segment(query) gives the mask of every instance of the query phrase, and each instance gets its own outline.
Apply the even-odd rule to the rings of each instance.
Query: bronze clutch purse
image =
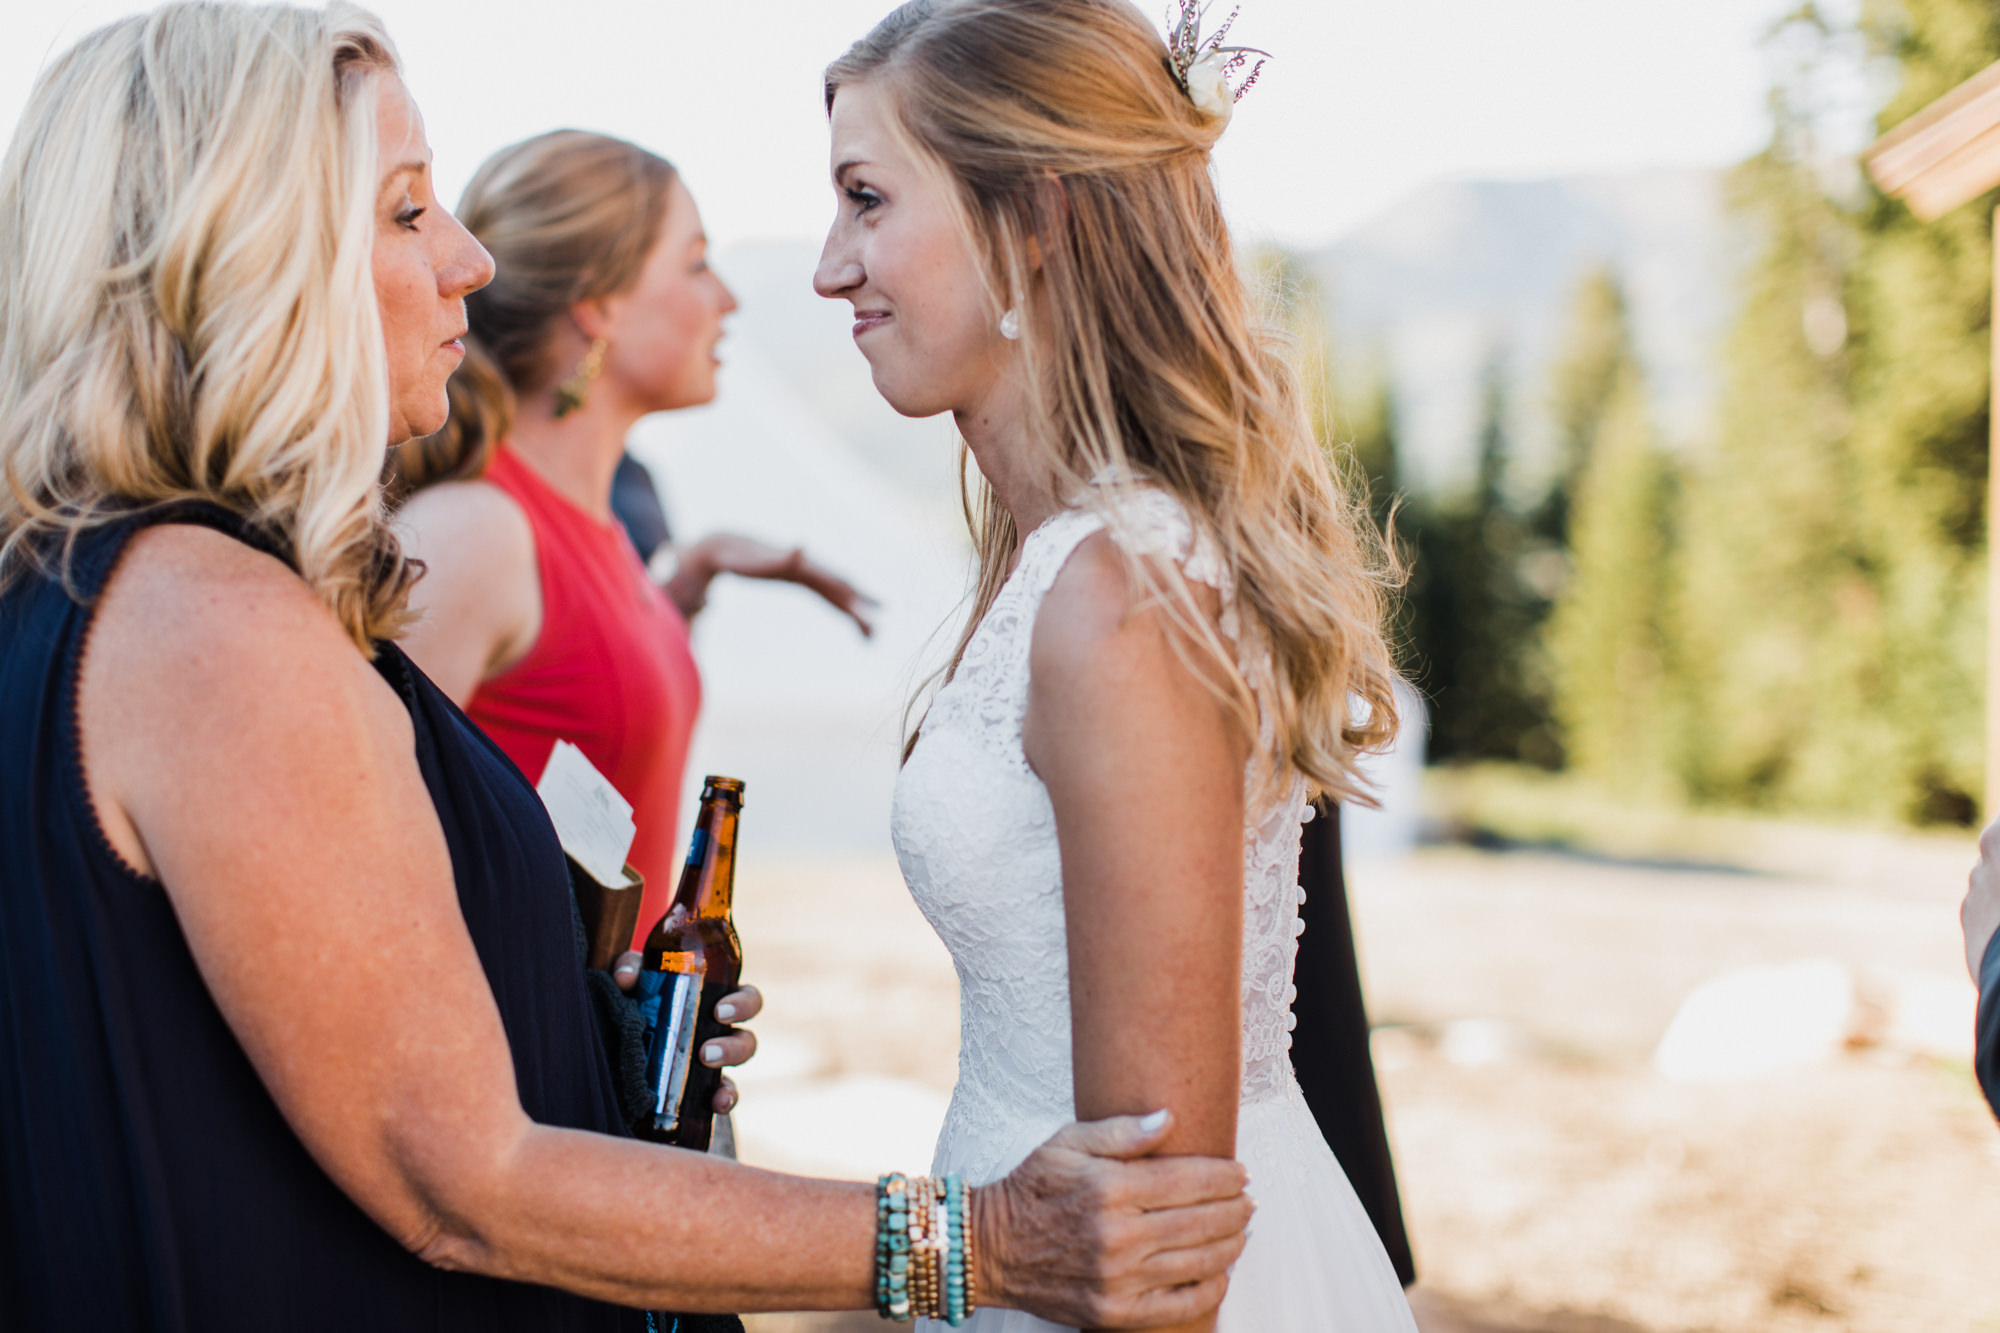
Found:
[[[644,880],[628,863],[622,867],[623,882],[613,886],[601,883],[573,857],[566,855],[570,878],[586,940],[585,967],[607,971],[619,955],[630,949],[640,909]]]

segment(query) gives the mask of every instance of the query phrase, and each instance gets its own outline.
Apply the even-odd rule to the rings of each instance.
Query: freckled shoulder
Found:
[[[193,725],[205,710],[219,710],[213,721],[281,716],[287,708],[346,700],[348,705],[405,728],[409,722],[399,703],[329,610],[293,570],[269,555],[206,527],[166,524],[136,534],[107,586],[93,621],[84,662],[84,687],[105,694],[104,701],[122,721],[139,724],[154,709],[158,726]]]
[[[304,581],[280,560],[208,527],[165,523],[135,534],[107,587],[92,635],[98,643],[125,631],[140,631],[159,649],[187,640],[206,640],[212,650],[258,657],[296,638],[317,649],[335,643],[356,654],[341,627]]]
[[[1149,550],[1135,556],[1124,550],[1110,530],[1099,530],[1083,540],[1063,567],[1040,606],[1031,647],[1031,672],[1044,682],[1102,665],[1106,651],[1123,654],[1116,641],[1149,642],[1165,649],[1170,639],[1185,635],[1169,610],[1141,577],[1137,563],[1151,567],[1163,587],[1181,580],[1172,555]],[[1214,619],[1221,611],[1219,595],[1214,588],[1200,581],[1185,581],[1202,612]],[[1122,633],[1134,629],[1148,630],[1143,636]]]
[[[1046,670],[1061,671],[1084,666],[1117,632],[1140,602],[1141,593],[1129,561],[1107,532],[1100,530],[1081,540],[1052,583],[1038,610],[1031,650],[1031,665],[1038,676]]]

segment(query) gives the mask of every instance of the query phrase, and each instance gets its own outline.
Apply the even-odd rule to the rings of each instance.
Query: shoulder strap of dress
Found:
[[[1091,510],[1079,507],[1065,510],[1047,520],[1028,537],[1023,547],[1019,577],[1020,591],[1030,604],[1037,604],[1047,592],[1079,544],[1104,526],[1101,517]]]

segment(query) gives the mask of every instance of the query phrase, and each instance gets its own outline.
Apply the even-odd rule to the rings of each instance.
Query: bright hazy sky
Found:
[[[1729,163],[1757,149],[1766,131],[1761,31],[1796,0],[1248,0],[1233,36],[1278,56],[1246,99],[1217,153],[1225,198],[1240,236],[1312,246],[1329,240],[1423,183],[1442,177],[1512,178]],[[890,6],[887,0],[378,0],[428,124],[444,199],[452,201],[482,155],[514,139],[564,124],[614,132],[662,152],[683,167],[716,242],[817,236],[832,208],[817,74]],[[0,130],[9,134],[40,64],[94,25],[141,7],[122,0],[22,0],[0,53]],[[1140,0],[1164,17],[1168,0]]]

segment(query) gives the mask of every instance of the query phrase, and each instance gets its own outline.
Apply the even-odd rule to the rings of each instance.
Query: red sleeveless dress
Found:
[[[653,582],[623,529],[615,520],[599,520],[569,501],[505,444],[496,452],[484,478],[517,501],[529,520],[536,544],[543,614],[540,634],[524,659],[477,688],[466,711],[532,781],[539,779],[557,739],[573,742],[633,806],[636,835],[629,860],[646,881],[634,948],[671,900],[675,885],[680,798],[691,735],[699,709],[701,688],[684,618]]]

